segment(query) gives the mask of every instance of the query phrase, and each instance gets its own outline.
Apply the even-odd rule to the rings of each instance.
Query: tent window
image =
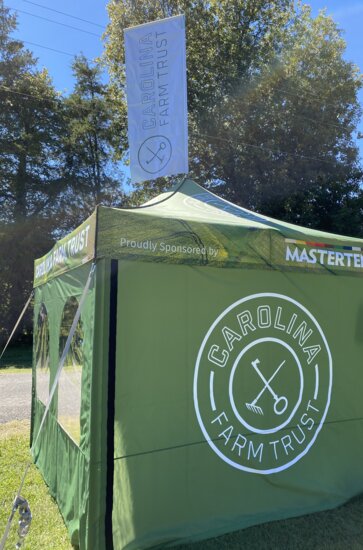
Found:
[[[44,304],[41,304],[37,320],[35,339],[36,372],[36,393],[39,400],[46,404],[49,396],[49,381],[50,377],[49,372],[49,322],[47,310]]]
[[[77,324],[65,362],[60,376],[58,388],[58,421],[64,429],[78,445],[80,441],[80,423],[81,401],[81,388],[83,359],[83,344],[84,336],[82,319],[80,318]],[[70,297],[65,304],[63,311],[60,330],[59,345],[59,355],[61,358],[78,306],[78,300],[74,297]]]

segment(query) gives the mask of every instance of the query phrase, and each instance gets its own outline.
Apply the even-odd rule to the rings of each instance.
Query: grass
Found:
[[[56,504],[49,494],[46,486],[36,467],[32,465],[27,474],[22,492],[22,496],[28,500],[33,517],[29,533],[25,539],[24,550],[40,550],[44,549],[61,550],[72,550],[67,531]],[[16,421],[0,425],[0,538],[2,538],[14,498],[17,492],[26,467],[30,460],[29,445],[29,421]],[[17,541],[17,523],[20,515],[16,513],[14,517],[10,534],[5,549],[14,548]]]
[[[352,550],[363,549],[363,495],[336,509],[296,518],[268,523],[198,543],[184,545],[179,549],[188,550],[267,550]],[[46,486],[36,467],[32,465],[27,475],[22,494],[29,502],[33,517],[32,523],[24,544],[24,550],[72,550],[67,531],[56,504],[49,494]],[[30,457],[28,446],[29,432],[29,421],[15,421],[0,426],[0,538],[2,537],[11,508],[13,500]],[[17,538],[16,534],[17,528],[18,514],[16,512],[6,549],[14,548]]]

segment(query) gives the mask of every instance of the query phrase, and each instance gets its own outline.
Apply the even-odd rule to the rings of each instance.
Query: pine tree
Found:
[[[74,199],[70,201],[71,207],[67,209],[67,216],[79,222],[92,212],[97,204],[110,205],[118,205],[122,202],[124,195],[122,191],[123,174],[120,170],[112,148],[115,138],[113,122],[116,117],[115,106],[109,101],[107,85],[102,82],[101,67],[96,63],[92,64],[83,56],[77,56],[73,64],[73,71],[76,81],[73,93],[65,101],[65,107],[67,123],[67,136],[65,141],[66,159],[66,175],[73,185],[71,192]]]
[[[61,175],[62,160],[62,135],[64,131],[63,118],[59,97],[52,85],[49,76],[45,70],[39,71],[36,65],[36,60],[20,41],[12,38],[11,34],[16,29],[16,19],[1,2],[0,9],[0,212],[0,291],[3,298],[0,310],[0,337],[8,333],[20,312],[32,285],[34,257],[42,256],[53,243],[53,230],[57,226],[60,215],[58,202],[67,185]]]

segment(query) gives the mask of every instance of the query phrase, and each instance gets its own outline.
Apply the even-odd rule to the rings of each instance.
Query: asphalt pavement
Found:
[[[31,370],[24,372],[7,374],[3,372],[0,372],[0,424],[16,420],[30,419],[31,407]]]

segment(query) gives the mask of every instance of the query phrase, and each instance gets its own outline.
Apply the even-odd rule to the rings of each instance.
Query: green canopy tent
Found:
[[[47,418],[32,453],[61,511],[73,542],[82,549],[137,548],[176,544],[207,538],[255,524],[335,507],[363,490],[363,370],[363,241],[286,224],[239,208],[188,180],[139,209],[121,210],[101,207],[75,231],[57,243],[47,255],[35,262],[35,324],[32,417],[33,442],[38,431],[64,346],[94,261],[96,267]]]

